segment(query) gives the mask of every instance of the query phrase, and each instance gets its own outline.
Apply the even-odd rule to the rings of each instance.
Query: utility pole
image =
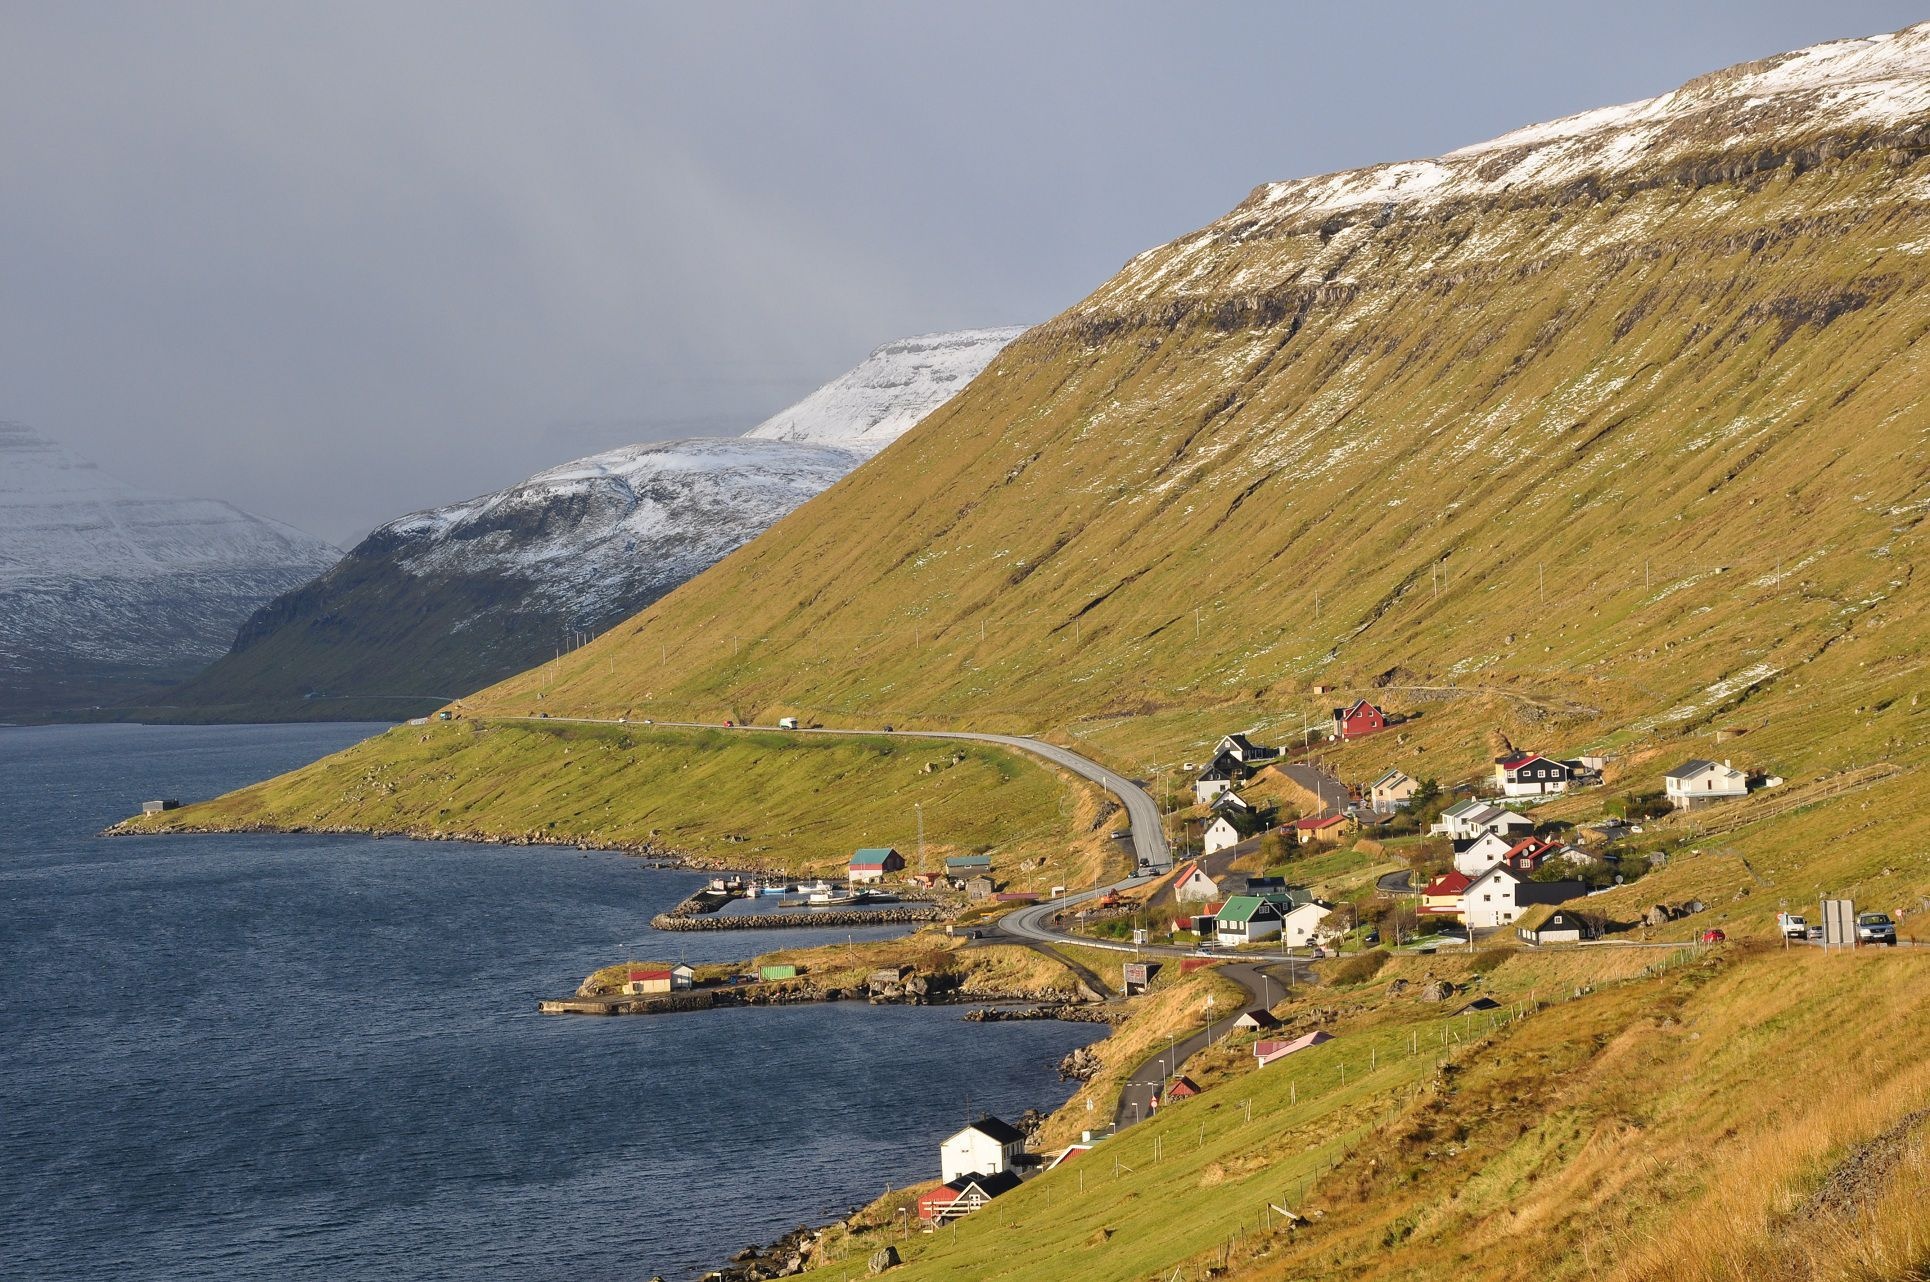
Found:
[[[917,817],[917,848],[918,868],[920,873],[927,871],[925,861],[924,827],[922,816],[922,803],[913,802]]]

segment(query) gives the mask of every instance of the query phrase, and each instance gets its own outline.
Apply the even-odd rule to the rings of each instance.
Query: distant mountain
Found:
[[[959,390],[1019,329],[910,338],[878,349],[862,365],[745,436],[635,445],[564,464],[497,493],[401,517],[374,532],[324,575],[263,607],[241,628],[230,653],[167,698],[199,717],[249,719],[396,715],[434,706],[531,666],[632,614],[699,573],[832,484]]]
[[[1026,331],[1023,326],[921,335],[897,340],[875,349],[863,363],[745,433],[748,437],[835,445],[867,456],[876,453],[950,399],[982,371],[997,353]]]
[[[226,648],[237,626],[265,601],[312,576],[339,555],[336,549],[298,530],[248,514],[224,502],[157,495],[126,483],[29,427],[0,422],[0,718],[37,718],[150,701],[158,689],[195,671]]]

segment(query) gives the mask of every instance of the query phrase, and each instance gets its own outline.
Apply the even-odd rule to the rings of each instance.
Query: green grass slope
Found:
[[[202,804],[129,821],[128,831],[285,829],[401,833],[426,837],[577,843],[675,853],[709,865],[834,874],[843,869],[852,850],[863,845],[894,845],[915,863],[919,807],[923,810],[927,859],[990,847],[1000,878],[1029,886],[1069,872],[1095,876],[1108,841],[1100,823],[1108,811],[1085,785],[993,747],[870,737],[795,737],[776,733],[708,732],[550,722],[485,724],[459,721],[397,728],[300,770]]]

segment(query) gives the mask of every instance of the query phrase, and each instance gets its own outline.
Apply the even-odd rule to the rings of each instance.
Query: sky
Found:
[[[1923,17],[1916,5],[1853,0],[1618,0],[1614,3],[974,3],[364,3],[292,4],[0,0],[0,418],[30,424],[149,489],[226,500],[347,546],[385,519],[498,488],[568,459],[639,440],[740,433],[900,335],[1041,321],[1076,303],[1134,254],[1214,220],[1262,182],[1433,154],[1581,109],[1655,95],[1708,70],[1833,38],[1893,30]]]

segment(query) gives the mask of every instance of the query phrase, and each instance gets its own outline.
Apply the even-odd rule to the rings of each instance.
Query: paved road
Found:
[[[1294,962],[1272,965],[1238,962],[1221,966],[1217,973],[1239,984],[1248,994],[1244,1004],[1217,1013],[1204,1029],[1184,1039],[1170,1040],[1167,1048],[1158,1051],[1134,1068],[1122,1090],[1115,1112],[1114,1125],[1116,1132],[1153,1115],[1151,1100],[1191,1057],[1234,1032],[1234,1023],[1245,1011],[1268,1009],[1286,995],[1290,981],[1306,982],[1306,975]]]
[[[617,724],[648,724],[668,728],[715,729],[735,728],[786,733],[837,735],[883,735],[921,739],[969,740],[1011,747],[1053,763],[1104,788],[1119,800],[1128,814],[1137,866],[1166,869],[1172,860],[1155,800],[1131,780],[1070,750],[1030,737],[965,731],[897,730],[821,727],[790,731],[771,726],[726,727],[721,723],[576,717],[492,717],[496,720],[544,720],[571,723]]]
[[[1383,875],[1377,879],[1376,886],[1379,893],[1397,896],[1419,894],[1412,884],[1411,870],[1401,869]]]

